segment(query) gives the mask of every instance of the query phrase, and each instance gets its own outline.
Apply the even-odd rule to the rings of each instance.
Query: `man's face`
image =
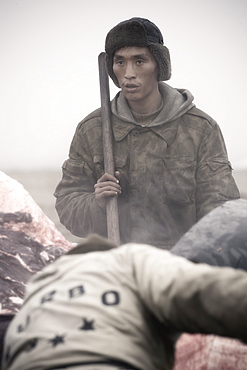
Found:
[[[150,51],[148,47],[128,47],[119,49],[115,52],[113,60],[113,70],[118,80],[120,86],[126,98],[131,106],[131,101],[135,104],[147,102],[155,96],[157,96],[158,84],[158,65],[153,55]]]

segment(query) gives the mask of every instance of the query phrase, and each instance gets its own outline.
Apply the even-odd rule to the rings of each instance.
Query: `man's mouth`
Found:
[[[140,87],[136,84],[132,84],[128,83],[126,85],[125,83],[123,87],[124,89],[125,90],[131,92],[137,91],[136,90]]]

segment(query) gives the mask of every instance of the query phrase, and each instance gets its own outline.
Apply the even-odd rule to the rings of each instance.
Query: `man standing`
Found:
[[[205,113],[195,107],[192,94],[187,90],[177,90],[163,82],[171,77],[171,67],[169,51],[163,43],[162,34],[155,24],[144,18],[133,18],[116,25],[107,35],[105,45],[108,72],[113,81],[121,90],[111,102],[114,156],[116,172],[114,176],[104,173],[102,139],[101,113],[99,109],[87,116],[78,126],[71,144],[69,158],[63,165],[63,177],[55,191],[57,211],[61,221],[73,234],[83,237],[92,232],[106,237],[106,219],[105,204],[107,197],[118,196],[121,243],[132,242],[144,242],[159,247],[170,249],[185,232],[203,216],[213,209],[228,200],[239,198],[239,193],[233,177],[224,141],[219,127],[215,121]]]

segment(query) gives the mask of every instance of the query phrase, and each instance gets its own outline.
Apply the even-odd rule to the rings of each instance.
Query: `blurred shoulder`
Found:
[[[98,108],[89,114],[81,121],[79,123],[77,127],[77,131],[86,131],[96,126],[100,126],[101,128],[101,108]]]
[[[206,131],[210,131],[218,126],[217,122],[209,115],[196,107],[193,107],[182,117],[181,124],[190,127],[190,128],[204,132]]]

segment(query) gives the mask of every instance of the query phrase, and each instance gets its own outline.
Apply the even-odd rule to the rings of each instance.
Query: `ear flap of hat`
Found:
[[[118,80],[113,71],[113,56],[111,55],[106,54],[106,63],[107,71],[110,77],[113,81],[116,86],[120,88],[120,86],[118,82]]]
[[[166,81],[170,79],[171,77],[171,63],[169,50],[166,46],[159,44],[155,43],[151,43],[149,46],[150,51],[151,51],[158,63],[159,67],[159,73],[158,80],[161,81]]]

